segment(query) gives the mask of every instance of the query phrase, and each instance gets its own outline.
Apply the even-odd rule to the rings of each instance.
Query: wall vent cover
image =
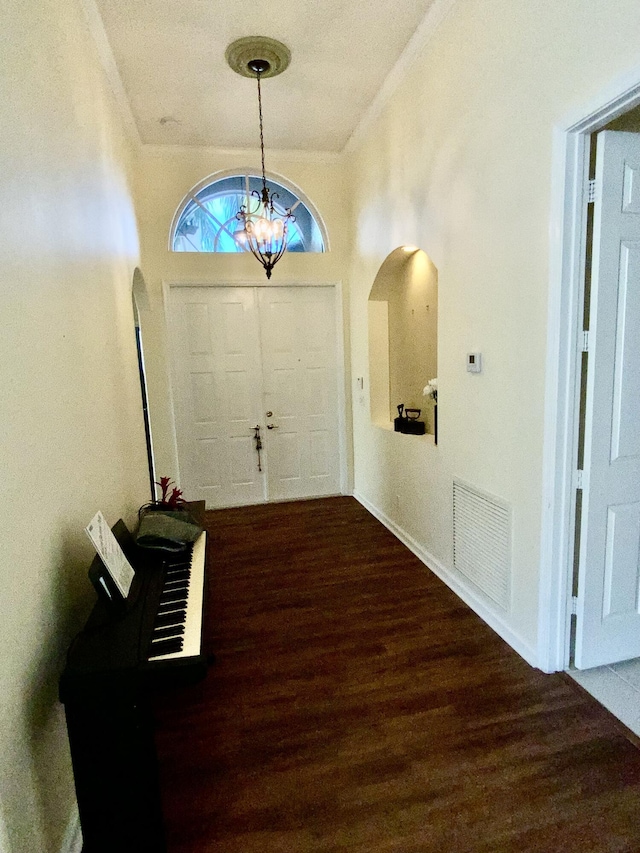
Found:
[[[453,481],[453,544],[454,568],[463,575],[494,602],[508,612],[510,606],[511,550],[511,513],[509,505],[500,499],[482,492],[458,480]]]

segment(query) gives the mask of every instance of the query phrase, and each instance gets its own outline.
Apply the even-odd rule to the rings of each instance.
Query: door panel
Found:
[[[332,288],[274,288],[260,290],[260,306],[265,406],[265,412],[272,410],[274,430],[266,430],[268,492],[271,499],[289,499],[339,493],[339,450],[334,292]]]
[[[612,449],[611,461],[624,457],[640,457],[640,430],[638,426],[638,415],[637,396],[640,389],[640,349],[639,345],[640,310],[640,242],[627,242],[622,242],[621,251],[617,314],[613,408]]]
[[[638,550],[640,542],[640,503],[608,507],[605,549],[604,592],[603,601],[603,619],[615,616],[628,615],[633,616],[638,606]]]
[[[639,568],[640,564],[640,309],[640,135],[607,131],[598,135],[591,304],[591,320],[585,432],[585,466],[576,634],[575,660],[577,668],[588,668],[640,656]]]
[[[311,453],[309,462],[310,472],[310,477],[314,479],[323,478],[329,476],[331,471],[331,448],[329,445],[329,438],[326,431],[316,430],[312,430],[310,439]]]
[[[192,500],[206,499],[208,508],[257,503],[265,500],[263,475],[258,471],[253,431],[260,414],[260,368],[255,293],[251,288],[171,288],[171,337],[173,361],[173,386],[180,479],[186,498]]]

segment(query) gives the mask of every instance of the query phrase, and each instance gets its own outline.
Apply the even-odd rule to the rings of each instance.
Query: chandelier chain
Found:
[[[257,72],[258,94],[259,116],[260,137],[261,157],[262,170],[263,190],[266,190],[265,154],[264,151],[263,120],[262,106],[261,89],[261,72]]]

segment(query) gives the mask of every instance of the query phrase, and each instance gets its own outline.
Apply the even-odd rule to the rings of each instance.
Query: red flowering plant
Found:
[[[182,490],[175,485],[170,477],[162,477],[154,484],[160,487],[161,491],[161,496],[143,505],[140,509],[139,513],[140,515],[147,511],[152,510],[177,511],[184,508],[185,502]]]
[[[172,480],[168,477],[162,477],[155,484],[161,487],[162,493],[161,498],[155,502],[164,508],[171,509],[176,509],[185,502],[182,496],[183,492],[174,485],[172,489]]]

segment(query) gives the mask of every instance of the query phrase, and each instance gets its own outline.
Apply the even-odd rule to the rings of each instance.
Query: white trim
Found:
[[[215,276],[210,275],[204,279],[199,277],[193,278],[182,277],[178,279],[163,279],[163,287],[176,287],[256,287],[260,288],[293,286],[302,287],[342,287],[342,281],[302,281],[293,276],[277,280],[267,280],[265,276],[255,280],[241,279],[236,280],[227,274],[218,280]]]
[[[142,142],[129,100],[126,93],[103,22],[95,0],[80,0],[90,33],[95,43],[100,62],[119,109],[125,130],[134,144],[141,146]]]
[[[175,475],[174,479],[181,486],[181,481],[176,423],[176,416],[173,390],[174,386],[174,354],[172,350],[172,343],[173,337],[171,327],[174,321],[170,294],[171,287],[180,285],[163,281],[162,286],[163,301],[164,341],[165,367],[166,371],[165,386],[168,390],[167,394],[170,417],[171,436]]]
[[[340,462],[340,488],[343,495],[351,494],[353,487],[352,476],[349,464],[347,418],[347,402],[350,385],[350,363],[346,360],[345,345],[345,334],[343,288],[341,280],[335,284],[335,327],[337,348],[336,355],[337,374],[339,450]]]
[[[60,853],[81,853],[83,844],[77,803],[74,803],[60,849]]]
[[[474,612],[485,622],[527,662],[534,667],[538,667],[536,649],[514,631],[478,594],[462,577],[448,568],[427,551],[414,539],[359,492],[354,491],[354,497],[391,532]]]
[[[585,205],[589,136],[620,115],[640,104],[640,65],[615,80],[586,105],[571,112],[554,128],[552,163],[552,198],[550,218],[550,264],[545,399],[541,549],[537,656],[542,669],[549,672],[566,669],[569,663],[569,638],[575,504],[574,474],[578,425],[577,403],[579,392],[578,356],[584,273]]]
[[[171,144],[167,145],[147,143],[143,145],[145,153],[150,156],[177,155],[187,156],[191,158],[198,152],[211,160],[222,158],[242,158],[247,161],[260,162],[260,148],[224,148],[213,146],[194,146]],[[280,159],[298,163],[330,163],[334,164],[342,162],[343,156],[342,151],[305,150],[270,148],[265,148],[265,155],[267,160]]]
[[[168,240],[168,250],[173,253],[173,244],[175,229],[186,207],[200,191],[212,184],[228,177],[241,176],[248,176],[256,177],[260,175],[261,169],[256,166],[238,166],[230,169],[219,170],[205,177],[187,191],[178,206],[172,220]],[[267,170],[264,175],[269,179],[279,183],[293,194],[306,206],[318,225],[322,235],[324,246],[324,253],[330,252],[331,248],[329,236],[326,224],[317,207],[298,185],[279,173]]]
[[[223,281],[217,281],[210,277],[206,279],[188,280],[164,280],[162,285],[164,301],[165,335],[169,384],[169,408],[171,419],[174,457],[177,474],[176,481],[180,482],[175,409],[173,396],[172,355],[170,349],[170,319],[169,315],[171,306],[170,293],[171,288],[188,287],[315,287],[333,288],[334,294],[336,333],[336,367],[338,390],[338,430],[340,490],[343,495],[351,494],[351,479],[349,467],[347,421],[347,404],[348,394],[347,377],[348,367],[345,355],[344,337],[343,286],[342,281],[300,281],[295,279],[282,281],[261,280],[255,281],[232,281],[227,278]],[[310,499],[323,496],[311,496]]]
[[[359,147],[369,129],[382,112],[418,57],[423,53],[439,27],[450,13],[459,0],[435,0],[430,6],[425,16],[384,81],[370,105],[358,123],[343,149],[343,153],[352,153]]]
[[[591,133],[598,130],[611,121],[640,104],[640,64],[615,78],[597,95],[580,107],[573,110],[560,121],[557,126],[567,132],[584,132]]]

